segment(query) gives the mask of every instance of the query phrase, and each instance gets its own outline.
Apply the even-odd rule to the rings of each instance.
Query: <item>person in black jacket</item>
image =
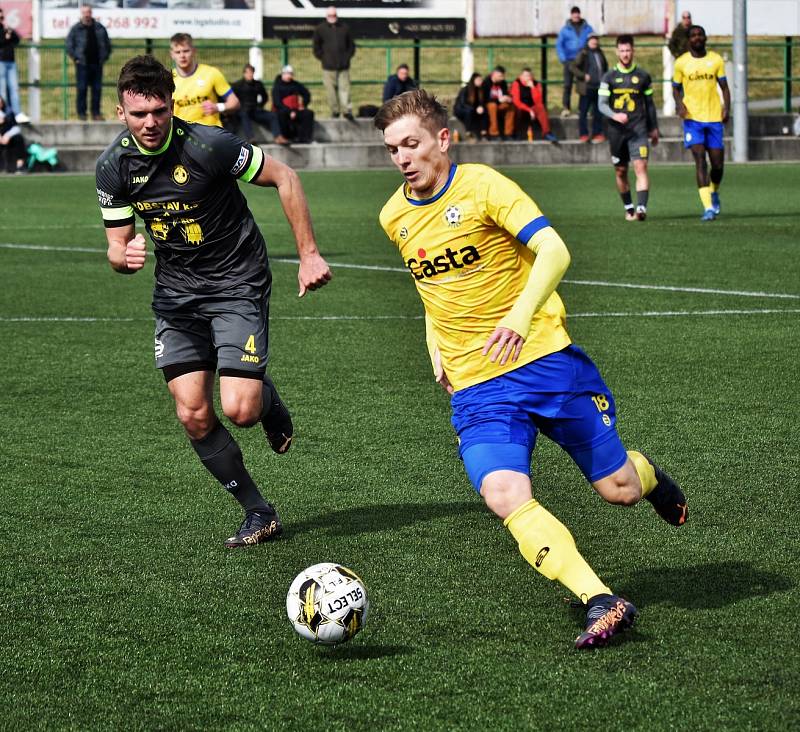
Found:
[[[348,27],[338,19],[336,8],[330,5],[326,13],[326,19],[315,28],[313,36],[313,54],[321,62],[323,71],[323,80],[332,117],[337,118],[342,114],[350,121],[354,121],[350,96],[350,80],[349,71],[351,59],[355,53],[356,48]]]
[[[579,99],[579,138],[583,143],[590,140],[588,124],[588,118],[590,111],[592,115],[592,124],[591,141],[598,144],[606,139],[603,133],[603,118],[598,109],[598,93],[601,81],[608,68],[608,62],[599,44],[599,37],[595,34],[591,34],[588,39],[587,44],[569,65],[571,71],[574,77]]]
[[[6,107],[5,99],[0,95],[0,159],[5,157],[5,171],[10,172],[24,173],[24,160],[26,153],[25,142],[12,110]]]
[[[474,72],[466,85],[460,90],[454,105],[454,115],[463,122],[468,134],[474,140],[485,138],[487,134],[488,120],[483,85],[484,80],[480,73]]]
[[[383,101],[384,103],[390,99],[412,89],[416,89],[417,85],[415,81],[410,75],[410,70],[408,65],[404,63],[398,66],[395,74],[388,77],[383,89]]]
[[[66,53],[73,60],[75,67],[77,92],[76,97],[77,114],[80,120],[87,120],[87,89],[91,86],[91,110],[93,120],[102,120],[100,105],[102,90],[102,78],[103,66],[111,54],[111,46],[107,31],[103,25],[93,19],[91,6],[85,4],[80,7],[80,21],[70,29],[65,42]]]
[[[314,113],[308,107],[311,97],[310,93],[304,85],[294,79],[294,68],[290,65],[286,65],[275,79],[272,90],[273,105],[278,117],[281,135],[288,140],[303,143],[311,143],[314,118]]]
[[[18,72],[15,60],[15,48],[20,42],[20,38],[16,31],[4,24],[4,13],[0,7],[0,97],[4,98],[8,103],[9,110],[15,114],[19,123],[28,121],[27,115],[21,114],[19,94]]]
[[[262,82],[254,78],[255,68],[247,63],[243,68],[243,77],[232,84],[232,88],[241,105],[238,114],[242,129],[243,136],[249,141],[253,142],[253,121],[269,128],[277,144],[285,144],[289,141],[281,134],[277,114],[263,108],[268,100],[268,94]]]

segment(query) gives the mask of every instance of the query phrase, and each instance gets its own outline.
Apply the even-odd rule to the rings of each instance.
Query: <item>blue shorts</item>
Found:
[[[585,352],[571,344],[565,349],[541,358],[505,374],[456,392],[452,399],[452,423],[460,439],[460,453],[470,480],[478,492],[486,475],[497,470],[510,470],[529,475],[531,458],[539,430],[566,451],[591,483],[605,477],[622,467],[627,460],[627,454],[617,432],[614,399],[595,365]]]
[[[683,121],[684,137],[684,144],[685,148],[689,148],[695,145],[702,144],[708,149],[720,149],[724,148],[723,136],[724,128],[722,122],[700,122],[688,119]]]

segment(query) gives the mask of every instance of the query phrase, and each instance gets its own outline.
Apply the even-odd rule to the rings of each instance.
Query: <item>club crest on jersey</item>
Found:
[[[399,234],[400,238],[404,240],[408,238],[409,234],[407,227],[403,226],[400,230]]]
[[[172,180],[178,185],[184,185],[188,182],[189,178],[189,174],[186,168],[183,165],[179,164],[173,168],[172,175]]]
[[[418,258],[412,257],[405,261],[406,266],[416,280],[422,280],[455,269],[461,269],[480,260],[481,256],[476,247],[469,245],[455,251],[449,247],[445,249],[444,253],[429,259],[425,249],[420,248],[417,253]]]
[[[444,214],[444,218],[447,224],[452,228],[458,227],[462,223],[463,217],[461,209],[457,206],[451,205],[446,210]]]

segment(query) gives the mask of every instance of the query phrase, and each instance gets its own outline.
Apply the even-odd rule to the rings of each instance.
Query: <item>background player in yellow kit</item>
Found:
[[[614,400],[592,360],[571,342],[565,327],[565,309],[555,289],[571,261],[566,246],[532,199],[513,182],[486,165],[452,164],[448,155],[450,136],[446,109],[424,90],[413,90],[386,102],[375,117],[375,126],[383,131],[385,146],[405,181],[380,212],[381,225],[399,250],[425,306],[428,347],[437,380],[452,394],[452,422],[459,436],[461,457],[473,486],[514,536],[525,559],[546,578],[559,580],[581,600],[587,611],[585,630],[574,642],[579,649],[601,645],[633,623],[637,608],[611,592],[582,557],[569,530],[532,497],[529,463],[539,430],[567,451],[600,495],[612,504],[633,505],[645,496],[664,519],[677,527],[688,517],[685,497],[675,482],[641,453],[625,450],[617,433]]]
[[[707,36],[702,26],[692,25],[689,30],[689,51],[680,56],[675,63],[673,77],[673,94],[679,116],[684,119],[684,145],[691,150],[695,162],[698,191],[704,210],[702,221],[713,221],[720,212],[719,187],[723,176],[724,160],[723,130],[729,116],[730,104],[730,93],[725,74],[724,61],[720,55],[706,49]],[[717,86],[722,91],[723,101],[721,105]],[[710,174],[706,160],[706,151],[711,165]]]
[[[188,122],[194,122],[222,127],[220,113],[239,110],[240,103],[221,71],[215,67],[197,62],[192,36],[185,33],[177,33],[170,38],[170,55],[174,62],[173,79],[175,84],[174,103],[174,112],[175,116]]]

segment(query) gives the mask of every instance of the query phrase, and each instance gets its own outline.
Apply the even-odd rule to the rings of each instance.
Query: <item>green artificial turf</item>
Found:
[[[274,257],[270,368],[295,417],[297,443],[286,457],[271,454],[259,429],[234,430],[250,470],[280,510],[288,533],[281,542],[233,553],[221,545],[240,520],[237,506],[201,467],[176,420],[163,380],[152,364],[151,263],[136,277],[119,277],[108,268],[92,178],[79,176],[0,178],[0,727],[7,729],[416,729],[788,729],[800,726],[800,662],[796,641],[799,538],[800,280],[798,165],[728,166],[722,190],[723,215],[703,225],[691,168],[654,166],[648,221],[625,223],[610,167],[507,170],[535,199],[570,247],[574,261],[562,287],[572,336],[598,363],[617,400],[620,433],[628,446],[647,450],[681,482],[690,501],[690,522],[679,530],[663,523],[646,503],[629,510],[607,505],[592,492],[565,454],[541,438],[532,465],[535,496],[571,529],[585,557],[611,586],[637,604],[642,615],[623,642],[590,654],[572,650],[582,617],[562,600],[568,593],[527,566],[506,529],[481,506],[458,460],[446,396],[433,381],[424,345],[422,313],[410,276],[401,271],[336,267],[337,263],[399,268],[402,263],[376,223],[378,211],[400,181],[392,171],[303,173],[321,249],[336,273],[330,286],[298,300],[292,240],[273,190],[244,189]],[[323,560],[354,568],[366,582],[372,604],[366,628],[352,643],[335,649],[315,648],[295,635],[284,613],[285,592],[298,570]],[[586,285],[590,281],[767,293],[759,296]]]

